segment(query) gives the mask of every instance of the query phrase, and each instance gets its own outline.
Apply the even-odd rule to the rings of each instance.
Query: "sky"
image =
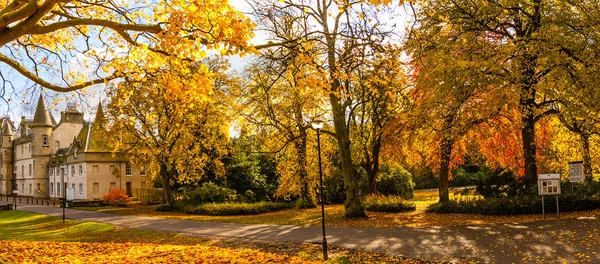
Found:
[[[5,94],[5,98],[10,98],[10,102],[0,101],[0,116],[10,116],[12,120],[19,121],[21,116],[31,117],[35,108],[39,94],[42,89],[31,81],[25,78],[6,65],[0,63],[0,72],[13,83],[15,93]],[[99,85],[80,91],[69,93],[56,93],[44,88],[44,95],[46,98],[46,102],[55,118],[59,121],[60,112],[66,108],[66,103],[70,101],[78,104],[78,108],[83,111],[87,120],[94,116],[99,101],[106,102],[106,96],[104,90],[104,85]],[[230,56],[231,70],[241,74],[251,57],[240,58],[239,56]],[[82,56],[74,56],[69,63],[72,70],[78,70],[85,69],[86,58]],[[250,11],[248,3],[244,0],[230,0],[229,3],[242,12],[246,13]],[[252,40],[252,44],[263,44],[269,42],[266,37],[258,32]],[[396,28],[404,29],[405,18],[389,18],[396,19],[400,25]]]

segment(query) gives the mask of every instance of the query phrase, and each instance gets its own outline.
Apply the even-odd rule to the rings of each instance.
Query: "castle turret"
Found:
[[[13,185],[15,184],[13,178],[13,141],[12,143],[13,135],[13,128],[14,126],[11,121],[8,117],[1,119],[2,126],[1,129],[1,146],[0,161],[1,159],[0,168],[0,195],[6,195],[8,196],[12,194]]]
[[[34,181],[33,179],[34,193],[34,197],[39,198],[45,198],[49,197],[48,192],[48,176],[46,166],[49,161],[52,150],[51,144],[52,140],[53,122],[42,95],[40,94],[33,120],[30,125],[33,137],[32,138],[32,150]]]

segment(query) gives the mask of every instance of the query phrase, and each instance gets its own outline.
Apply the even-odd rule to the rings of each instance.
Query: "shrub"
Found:
[[[405,199],[411,199],[413,195],[414,184],[412,180],[412,175],[401,166],[383,166],[379,177],[377,180],[376,187],[377,191],[381,194],[388,195],[396,195],[401,197]]]
[[[381,195],[368,195],[363,200],[363,204],[366,210],[370,211],[383,212],[390,212],[413,211],[416,209],[416,206],[412,203],[405,201],[402,197],[398,196],[391,195],[387,196]]]
[[[214,204],[210,203],[193,206],[188,206],[184,208],[185,213],[191,214],[212,215],[248,215],[257,214],[293,208],[294,204],[290,203],[274,202],[261,202],[257,203],[216,203]]]
[[[129,196],[126,194],[124,190],[118,189],[111,189],[108,193],[103,196],[103,203],[112,206],[127,206],[127,202],[131,201],[130,200]]]
[[[168,211],[172,211],[176,208],[170,206],[167,204],[162,204],[158,205],[155,209],[155,211],[162,212]]]
[[[235,200],[236,195],[236,191],[223,187],[217,185],[211,182],[208,182],[203,184],[200,188],[186,193],[186,203],[191,204],[196,204],[211,203],[228,201]]]
[[[489,215],[507,215],[530,214],[542,214],[542,207],[541,196],[528,195],[526,196],[502,197],[497,197],[486,199],[479,199],[459,201],[452,201],[445,203],[437,203],[430,206],[426,211],[437,213],[463,213]],[[593,196],[573,194],[564,194],[559,197],[559,208],[560,212],[581,211],[596,209],[600,208],[600,196]],[[545,212],[548,213],[556,212],[555,197],[545,197]]]

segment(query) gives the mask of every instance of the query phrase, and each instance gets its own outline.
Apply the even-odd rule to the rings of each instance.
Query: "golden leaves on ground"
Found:
[[[92,243],[56,242],[0,241],[0,259],[4,258],[10,261],[21,263],[148,263],[317,263],[310,260],[299,257],[280,254],[267,253],[252,249],[234,249],[204,246],[159,245],[130,243]]]

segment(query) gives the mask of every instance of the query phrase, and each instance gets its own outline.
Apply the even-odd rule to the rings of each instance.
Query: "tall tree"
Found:
[[[353,129],[352,135],[354,152],[360,164],[367,173],[368,192],[372,194],[377,192],[376,187],[377,178],[380,168],[382,147],[386,143],[387,135],[385,131],[395,116],[401,111],[406,110],[408,102],[408,83],[404,73],[405,67],[401,59],[402,50],[397,46],[388,44],[383,52],[376,52],[367,57],[362,65],[356,68],[357,83],[354,90],[356,101],[351,110]]]
[[[261,21],[271,16],[275,16],[292,10],[301,15],[295,17],[291,24],[295,28],[304,30],[298,35],[279,35],[268,44],[255,46],[259,49],[277,46],[294,47],[307,43],[320,50],[313,58],[313,64],[320,66],[323,75],[319,76],[328,84],[324,90],[329,102],[335,137],[337,141],[346,196],[345,207],[346,217],[362,217],[366,216],[364,209],[360,201],[357,178],[353,174],[353,164],[350,135],[351,129],[350,124],[351,120],[347,114],[355,101],[354,95],[351,89],[354,84],[353,70],[360,64],[363,58],[357,55],[364,54],[363,49],[378,49],[383,42],[390,36],[392,29],[385,26],[383,21],[379,19],[376,9],[363,2],[324,0],[315,1],[299,0],[285,0],[283,1],[255,1],[253,5],[257,19]],[[259,29],[274,30],[267,25],[259,23]]]
[[[181,59],[198,61],[205,56],[205,51],[213,49],[219,50],[224,54],[243,52],[251,49],[248,43],[253,25],[249,19],[229,5],[227,0],[189,1],[174,0],[162,1],[107,1],[49,0],[43,1],[5,0],[0,2],[0,61],[37,85],[59,92],[73,91],[96,84],[100,84],[145,70],[161,68],[168,60]],[[1,71],[0,76],[3,81],[5,90],[10,82],[5,72]]]
[[[308,152],[309,132],[311,128],[311,119],[323,115],[323,98],[320,91],[324,84],[319,78],[318,69],[306,61],[311,55],[310,48],[305,45],[292,49],[281,47],[263,50],[261,55],[246,68],[249,81],[246,85],[242,86],[237,95],[240,100],[239,104],[244,107],[241,111],[246,121],[262,131],[270,134],[268,146],[273,146],[269,151],[278,155],[278,168],[282,177],[291,177],[298,180],[293,181],[287,180],[282,181],[278,191],[279,194],[298,196],[305,202],[302,206],[315,206],[311,202],[309,172]],[[283,16],[270,18],[275,28],[291,30],[292,26],[284,26],[295,18],[284,14]],[[284,32],[275,32],[280,35]]]
[[[217,86],[228,82],[214,76],[221,76],[216,71],[224,69],[220,60],[212,61],[202,64],[190,64],[186,71],[181,72],[170,69],[157,72],[149,72],[143,81],[132,80],[121,83],[110,91],[110,101],[108,109],[112,122],[112,141],[117,151],[129,156],[134,163],[147,165],[151,175],[159,176],[162,181],[165,197],[169,205],[173,206],[174,202],[171,187],[175,182],[188,183],[199,179],[204,176],[204,168],[211,165],[211,170],[224,173],[223,164],[219,164],[219,158],[225,154],[228,135],[226,105],[222,101],[224,91],[216,88],[225,88]],[[198,82],[212,84],[210,93],[199,95],[192,84]],[[215,63],[220,65],[202,70],[198,69]]]
[[[589,59],[589,54],[598,54],[598,48],[593,45],[598,39],[598,19],[594,14],[600,11],[600,5],[594,1],[573,1],[527,0],[518,1],[504,0],[481,1],[443,0],[445,1],[424,2],[415,9],[417,27],[434,32],[441,28],[466,33],[475,33],[480,36],[495,40],[494,44],[498,47],[492,56],[482,58],[475,53],[471,61],[483,63],[477,74],[497,77],[498,85],[510,84],[510,91],[518,95],[518,107],[521,117],[521,137],[523,149],[525,180],[528,185],[535,184],[537,176],[536,153],[536,123],[546,116],[558,112],[553,106],[557,99],[556,90],[568,89],[569,85],[565,85],[560,80],[564,78],[566,67],[597,66],[597,62]]]

